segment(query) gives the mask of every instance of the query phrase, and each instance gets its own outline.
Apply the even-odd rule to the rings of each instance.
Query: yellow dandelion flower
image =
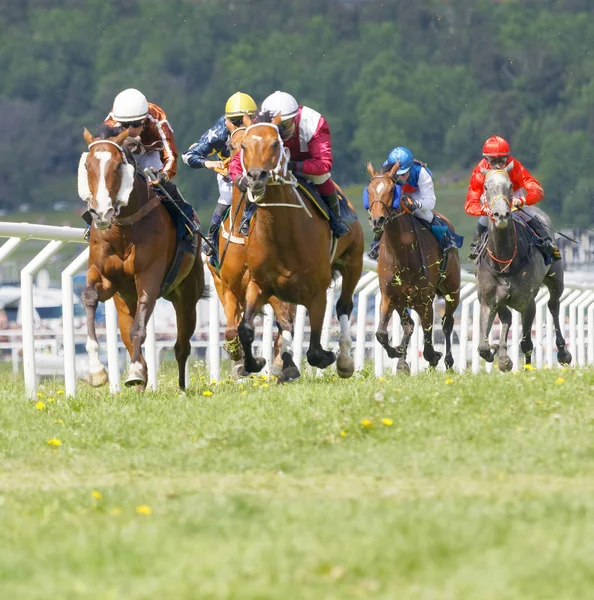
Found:
[[[536,404],[539,405],[539,406],[544,404],[544,402],[540,400],[539,402],[538,400]]]
[[[370,428],[373,426],[372,422],[368,419],[363,419],[361,422],[362,427],[366,428]]]
[[[565,381],[566,380],[562,377],[558,377],[555,381],[556,384],[563,384]]]
[[[218,380],[213,379],[212,381],[211,379],[211,384],[214,385],[218,385],[219,381],[218,383]]]
[[[205,390],[202,395],[205,396],[212,396],[213,394],[213,392],[209,390]]]
[[[445,384],[448,385],[453,383],[454,381],[453,379],[449,378],[445,380]]]
[[[383,420],[382,418],[382,423],[386,426],[392,426],[393,422],[392,419],[388,418],[384,418]]]
[[[243,396],[247,395],[247,390],[246,392],[245,390],[241,392],[242,397]]]
[[[534,366],[531,364],[525,364],[524,366],[524,370],[535,370]]]
[[[204,381],[205,380],[205,376],[203,375],[201,375],[200,378],[201,381]]]
[[[565,367],[561,367],[561,372],[566,372],[567,370],[567,368]]]
[[[253,385],[254,387],[258,387],[260,385],[258,381],[255,381]]]
[[[264,388],[268,388],[269,386],[269,384],[265,383],[260,387]]]
[[[266,375],[262,375],[261,378],[262,381],[266,381],[270,378]]]
[[[48,401],[49,403],[53,403],[55,402],[55,398],[51,397],[49,399],[48,397]]]
[[[377,380],[381,383],[385,382],[387,380],[383,377],[381,377]]]
[[[35,404],[36,409],[39,410],[43,410],[46,406],[45,402],[39,401]]]
[[[49,440],[48,441],[47,443],[51,446],[55,447],[59,447],[61,445],[61,441],[58,439],[53,438]]]
[[[344,438],[345,437],[347,437],[347,432],[343,430],[343,431],[340,432],[340,436]]]
[[[91,495],[95,500],[99,500],[102,498],[102,494],[97,490],[93,490],[91,493]]]
[[[44,394],[40,391],[38,392],[37,393],[37,397],[39,398],[43,398],[44,396]]]
[[[152,511],[151,507],[147,505],[140,505],[136,507],[136,513],[142,515],[151,515]]]
[[[56,394],[61,395],[65,394],[64,393],[64,390],[60,389],[58,390],[57,390]]]
[[[54,424],[63,424],[63,420],[59,419],[55,419],[57,420],[54,420]]]

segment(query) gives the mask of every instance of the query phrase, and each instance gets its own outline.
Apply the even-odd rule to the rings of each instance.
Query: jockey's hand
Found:
[[[420,204],[415,200],[407,196],[403,196],[401,200],[401,205],[404,211],[408,214],[412,214],[416,210],[420,208]]]
[[[150,183],[151,185],[156,187],[157,186],[162,185],[168,181],[169,181],[169,177],[166,173],[161,171],[161,172],[156,173],[156,179],[151,181]]]
[[[526,198],[522,196],[513,199],[512,203],[515,208],[521,208],[525,206],[526,204]]]
[[[300,172],[300,163],[296,161],[289,161],[287,164],[287,170],[291,172],[296,173]]]
[[[208,169],[212,170],[217,169],[224,169],[225,165],[224,165],[223,161],[215,161],[207,160],[205,161],[204,162],[204,166]]]
[[[248,188],[248,181],[246,176],[245,175],[241,175],[237,177],[236,177],[234,181],[235,185],[244,193],[247,192]]]

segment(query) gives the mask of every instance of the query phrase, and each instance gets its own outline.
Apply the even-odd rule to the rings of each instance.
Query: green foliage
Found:
[[[226,98],[240,88],[260,100],[276,89],[285,89],[329,118],[333,136],[335,178],[342,184],[365,182],[364,161],[381,162],[393,145],[406,145],[438,171],[466,179],[486,137],[496,132],[509,138],[515,155],[545,181],[545,208],[569,225],[591,220],[592,185],[589,169],[593,157],[594,113],[590,107],[594,91],[594,58],[589,51],[594,34],[594,5],[586,0],[548,0],[542,2],[459,0],[453,2],[393,0],[343,3],[338,0],[305,0],[297,2],[270,0],[149,0],[122,2],[114,0],[5,0],[0,8],[0,111],[3,121],[3,143],[0,149],[0,207],[13,208],[26,201],[40,208],[66,196],[77,206],[75,171],[83,146],[82,127],[94,128],[105,117],[117,92],[126,87],[137,87],[167,111],[182,152],[221,115]],[[197,206],[209,206],[217,196],[213,173],[192,171],[180,162],[178,180],[186,196]]]

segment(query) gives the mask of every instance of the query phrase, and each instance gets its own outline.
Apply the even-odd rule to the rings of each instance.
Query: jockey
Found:
[[[275,115],[280,113],[282,121],[278,129],[285,146],[289,149],[291,159],[288,166],[289,170],[313,182],[324,201],[337,218],[333,231],[334,237],[341,237],[349,232],[349,227],[341,220],[338,195],[334,183],[331,178],[331,169],[333,161],[330,131],[327,121],[320,113],[308,107],[299,105],[294,97],[286,92],[276,91],[265,99],[262,105],[262,111],[267,111]],[[240,190],[246,191],[247,183],[242,170],[239,152],[230,164],[230,176]],[[245,235],[249,232],[249,223],[255,209],[253,204],[246,208],[240,228],[241,233]]]
[[[224,160],[230,156],[230,150],[229,146],[230,136],[229,125],[234,129],[243,126],[243,118],[245,114],[252,116],[256,112],[257,108],[255,101],[247,94],[240,92],[235,92],[228,100],[225,106],[225,114],[219,118],[213,126],[204,133],[196,143],[192,144],[182,156],[183,162],[194,169],[205,168],[211,170],[217,170],[217,179],[219,191],[219,197],[212,218],[208,234],[208,238],[211,243],[220,226],[226,211],[232,202],[232,183],[228,175],[223,175],[220,171],[225,170]],[[211,255],[213,251],[211,246],[205,242],[202,249],[205,254]]]
[[[431,230],[438,239],[441,248],[444,253],[456,247],[456,243],[442,223],[436,221],[432,211],[436,203],[436,199],[431,171],[422,162],[415,160],[411,151],[403,146],[392,149],[383,165],[383,170],[389,170],[394,164],[399,163],[399,168],[396,173],[396,183],[402,186],[402,197],[400,203],[404,211],[427,222],[431,226]],[[376,261],[379,253],[379,244],[383,232],[379,232],[374,236],[368,256]]]
[[[484,176],[481,169],[503,169],[513,161],[513,168],[509,174],[513,188],[513,206],[520,208],[526,205],[534,205],[543,199],[544,193],[542,186],[518,160],[510,156],[510,146],[506,140],[498,136],[491,136],[483,145],[483,158],[475,167],[471,176],[465,206],[465,211],[469,216],[480,216],[470,250],[469,259],[477,259],[483,235],[488,230],[488,217],[484,212],[483,200],[484,196]],[[543,223],[537,218],[525,213],[528,218],[524,219],[539,239],[538,246],[544,253],[556,259],[560,258],[559,250],[551,239]]]
[[[165,112],[157,105],[149,102],[141,92],[133,88],[129,88],[119,93],[114,100],[113,108],[105,120],[106,124],[112,126],[121,126],[128,129],[129,137],[139,137],[144,146],[159,145],[159,150],[148,151],[144,154],[135,156],[137,166],[141,171],[148,167],[157,173],[157,180],[150,185],[156,186],[160,184],[168,193],[184,214],[194,214],[193,210],[181,196],[176,185],[170,180],[176,175],[177,148],[175,142],[173,130],[168,121]],[[85,238],[88,239],[92,222],[91,214],[87,211],[82,215],[87,224]],[[192,219],[192,223],[187,224],[192,231],[190,237],[197,233],[199,226]]]

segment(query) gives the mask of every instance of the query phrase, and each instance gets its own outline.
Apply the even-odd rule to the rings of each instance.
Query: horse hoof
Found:
[[[388,356],[391,359],[397,358],[399,354],[398,353],[397,349],[390,347],[386,347],[385,349]]]
[[[342,378],[349,378],[353,375],[354,371],[354,363],[353,359],[349,356],[339,356],[337,360],[336,365],[337,374]]]
[[[242,361],[233,365],[231,371],[231,375],[233,379],[236,379],[244,377],[248,375],[247,372],[245,372],[243,364],[243,359]]]
[[[307,355],[308,362],[311,366],[322,369],[326,368],[335,362],[336,358],[333,352],[329,351],[324,351],[319,355]]]
[[[410,367],[408,363],[406,361],[402,360],[397,365],[397,373],[403,375],[410,375]]]
[[[131,364],[124,384],[128,387],[137,386],[146,386],[146,378],[143,371],[142,365],[138,362]]]
[[[557,357],[558,362],[563,365],[570,365],[572,360],[572,356],[571,353],[564,348],[558,350]]]
[[[259,373],[263,368],[266,364],[266,360],[262,357],[254,357],[252,361],[246,361],[244,365],[244,370],[248,373]]]
[[[436,351],[433,356],[431,360],[428,360],[429,366],[433,368],[435,368],[438,364],[442,357],[442,353]]]
[[[502,372],[508,372],[512,370],[513,366],[513,362],[510,358],[506,356],[506,357],[499,359],[498,364],[499,370]]]
[[[279,378],[279,382],[285,384],[283,383],[288,383],[300,378],[301,375],[299,369],[294,365],[283,369]]]
[[[447,370],[452,370],[454,365],[454,360],[452,356],[446,356],[444,362]]]
[[[104,368],[100,371],[95,373],[89,373],[88,378],[88,383],[93,387],[100,387],[106,384],[108,380],[108,375]]]
[[[283,362],[282,357],[281,359],[279,354],[274,360],[271,366],[271,375],[275,377],[281,377],[283,370]]]

